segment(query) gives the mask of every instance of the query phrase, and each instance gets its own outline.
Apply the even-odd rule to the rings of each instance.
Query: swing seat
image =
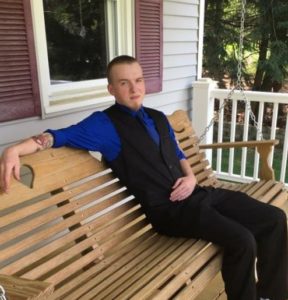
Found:
[[[214,299],[225,291],[222,284],[211,291],[211,284],[221,268],[221,250],[217,246],[202,240],[167,237],[156,233],[145,217],[137,200],[130,194],[104,162],[94,158],[86,151],[66,147],[41,151],[21,158],[21,163],[30,170],[20,183],[13,179],[9,194],[0,193],[0,294],[5,292],[8,299],[70,299],[133,299],[137,300],[146,299],[195,299],[209,285],[209,294],[200,299]],[[271,174],[257,182],[246,184],[225,183],[217,180],[199,147],[190,122],[185,112],[178,111],[169,117],[177,138],[189,161],[200,184],[217,186],[245,192],[258,199],[281,207],[287,200],[287,194],[282,184],[274,181]],[[256,142],[257,149],[271,148],[275,142]],[[253,146],[249,144],[235,144],[240,147]],[[222,147],[231,146],[225,143]],[[266,151],[261,156],[266,156]]]

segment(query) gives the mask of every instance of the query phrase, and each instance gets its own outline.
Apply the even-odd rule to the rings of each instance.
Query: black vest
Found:
[[[128,190],[136,196],[144,208],[148,209],[151,207],[165,204],[169,201],[169,196],[176,179],[183,176],[179,160],[176,154],[175,144],[170,137],[166,119],[163,114],[153,109],[145,108],[145,110],[154,121],[160,137],[160,147],[155,143],[141,123],[134,117],[118,108],[114,105],[104,111],[110,118],[115,127],[120,138],[121,146],[121,151],[117,158],[108,163],[111,168],[119,178],[122,183],[127,186]]]

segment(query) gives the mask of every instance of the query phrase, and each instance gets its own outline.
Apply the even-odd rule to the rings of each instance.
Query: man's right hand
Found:
[[[13,175],[15,179],[20,180],[20,163],[19,154],[16,147],[11,147],[4,150],[0,163],[0,185],[2,190],[7,193],[9,189],[11,178]]]
[[[52,147],[54,141],[53,137],[50,133],[46,132],[28,139],[20,143],[5,149],[2,155],[0,162],[0,186],[3,191],[7,193],[9,190],[11,178],[13,176],[18,180],[20,180],[20,156],[21,156],[33,153],[37,151],[46,149]]]

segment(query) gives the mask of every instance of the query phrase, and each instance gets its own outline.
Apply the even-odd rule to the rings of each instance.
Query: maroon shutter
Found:
[[[162,89],[163,61],[163,0],[136,0],[135,6],[136,8],[136,57],[142,66],[146,84],[146,92],[149,93],[160,92]]]
[[[0,122],[40,115],[41,111],[40,104],[34,44],[32,26],[31,10],[30,5],[30,0],[0,0]]]

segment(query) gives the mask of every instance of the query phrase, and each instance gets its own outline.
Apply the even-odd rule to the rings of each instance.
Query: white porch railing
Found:
[[[287,166],[288,144],[288,94],[284,93],[257,92],[249,91],[245,92],[246,98],[250,101],[250,105],[259,107],[256,117],[258,124],[258,130],[253,126],[249,120],[249,113],[247,108],[244,104],[242,94],[237,90],[232,97],[229,107],[229,115],[222,110],[219,115],[216,122],[205,136],[201,143],[206,144],[217,142],[241,140],[243,141],[260,139],[259,132],[262,132],[265,139],[279,139],[280,143],[275,148],[270,159],[276,174],[276,180],[283,182],[288,186],[288,173]],[[212,153],[212,150],[208,150],[206,154],[213,167],[218,177],[222,179],[245,182],[258,179],[259,161],[259,157],[256,151],[252,153],[243,147],[240,154],[233,149],[227,150],[217,150],[217,153]],[[202,134],[217,110],[228,96],[229,90],[222,89],[218,89],[216,82],[206,78],[203,78],[193,83],[193,105],[192,118],[193,126],[198,136]],[[279,110],[280,106],[282,110],[281,115]],[[280,122],[280,115],[282,124],[278,126]],[[252,171],[247,168],[251,167]]]

